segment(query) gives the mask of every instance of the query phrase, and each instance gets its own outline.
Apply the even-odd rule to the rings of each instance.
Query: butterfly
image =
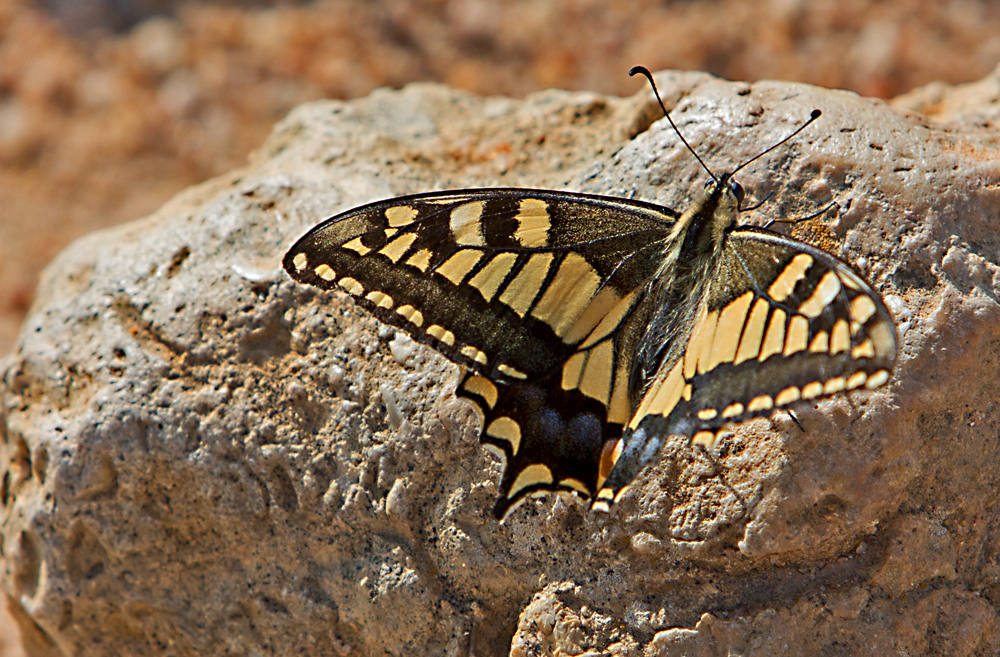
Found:
[[[325,220],[297,241],[284,258],[284,268],[296,282],[345,291],[380,320],[403,330],[464,368],[455,394],[471,402],[481,421],[481,440],[504,464],[495,515],[502,519],[527,498],[555,490],[587,499],[595,509],[608,510],[645,466],[655,460],[668,436],[679,434],[710,447],[723,426],[807,401],[854,390],[878,388],[890,380],[896,356],[896,328],[879,294],[844,261],[812,246],[767,229],[737,222],[746,194],[732,174],[801,131],[820,115],[818,111],[791,135],[728,174],[712,176],[703,194],[682,213],[659,205],[630,199],[548,190],[512,188],[463,189],[410,195],[363,205]]]

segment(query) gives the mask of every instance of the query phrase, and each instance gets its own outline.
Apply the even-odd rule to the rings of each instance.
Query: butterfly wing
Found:
[[[534,491],[574,491],[592,497],[601,478],[598,469],[605,444],[617,440],[633,409],[629,384],[632,358],[643,331],[642,302],[647,283],[660,266],[660,250],[677,215],[664,207],[624,199],[528,189],[478,189],[414,195],[366,205],[335,216],[312,229],[287,253],[283,266],[295,280],[328,289],[342,288],[381,320],[398,327],[469,369],[456,393],[472,401],[481,415],[484,443],[498,453],[505,465],[496,512],[501,517]]]
[[[728,233],[715,275],[682,350],[661,364],[626,428],[619,457],[599,493],[597,502],[604,505],[613,501],[644,466],[658,453],[661,441],[673,434],[693,436],[695,441],[712,446],[717,432],[725,424],[764,414],[802,400],[811,400],[849,390],[878,387],[889,380],[897,352],[895,327],[881,297],[844,262],[816,248],[765,229],[743,226]]]

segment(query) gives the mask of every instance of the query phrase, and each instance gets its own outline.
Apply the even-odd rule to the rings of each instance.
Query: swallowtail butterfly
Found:
[[[745,192],[730,174],[718,176],[712,176],[704,194],[683,213],[642,201],[569,192],[511,188],[471,189],[415,194],[368,204],[331,217],[308,232],[287,253],[283,266],[295,281],[346,292],[382,321],[400,328],[465,368],[456,394],[472,402],[481,420],[482,441],[505,465],[495,512],[501,519],[528,496],[549,491],[573,492],[606,511],[644,467],[656,458],[666,436],[679,434],[710,446],[723,425],[846,391],[877,388],[889,381],[896,356],[896,329],[880,296],[845,262],[819,249],[766,229],[737,223]]]

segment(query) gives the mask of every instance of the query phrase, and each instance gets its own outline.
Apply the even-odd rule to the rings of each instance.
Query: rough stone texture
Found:
[[[662,120],[648,92],[622,99],[586,93],[544,92],[522,101],[473,97],[438,86],[416,85],[354,101],[305,104],[283,121],[249,166],[181,194],[150,218],[79,240],[49,267],[16,350],[3,367],[2,587],[16,603],[27,638],[52,654],[569,655],[990,655],[1000,651],[999,462],[1000,260],[1000,135],[981,119],[995,112],[996,97],[984,92],[945,125],[850,93],[780,82],[729,83],[701,74],[662,73],[660,86],[685,135],[714,169],[731,168],[776,142],[819,106],[825,116],[804,134],[740,172],[753,201],[768,199],[747,221],[806,216],[834,200],[840,209],[796,226],[795,233],[851,260],[883,291],[900,328],[900,363],[890,387],[797,408],[803,432],[784,416],[737,426],[710,456],[677,439],[610,515],[594,515],[570,501],[550,496],[525,505],[502,527],[490,515],[499,466],[478,444],[475,415],[451,395],[458,368],[357,310],[347,296],[301,287],[285,277],[278,262],[291,241],[323,217],[366,201],[428,189],[499,184],[558,188],[631,196],[683,208],[707,178]],[[963,91],[939,90],[938,108]]]

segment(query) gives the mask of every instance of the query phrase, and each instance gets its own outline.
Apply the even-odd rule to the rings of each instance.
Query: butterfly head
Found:
[[[744,188],[727,173],[709,183],[709,199],[705,207],[711,209],[711,221],[714,245],[716,250],[721,249],[726,233],[737,225],[738,216],[745,194]]]
[[[732,174],[725,174],[717,178],[713,178],[706,183],[705,187],[706,191],[705,195],[708,200],[716,196],[716,205],[737,211],[741,209],[746,193],[744,187],[738,182],[732,179]]]
[[[727,233],[737,225],[738,216],[746,193],[738,182],[733,181],[730,174],[714,177],[710,179],[700,200],[690,205],[677,223],[670,241],[674,246],[675,256],[679,256],[679,252],[709,254],[718,253],[723,247]]]

